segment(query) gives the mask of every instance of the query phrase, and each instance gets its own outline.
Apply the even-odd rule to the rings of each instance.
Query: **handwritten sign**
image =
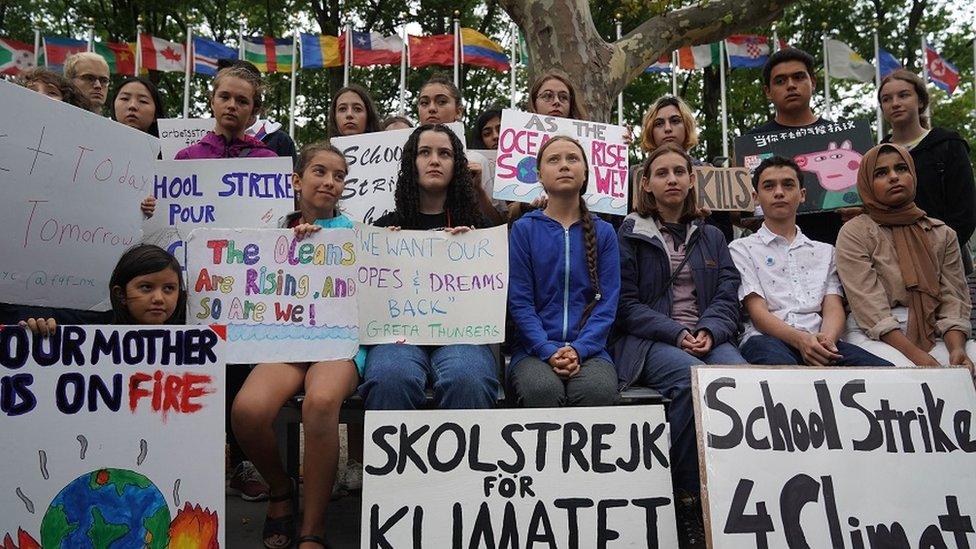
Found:
[[[507,109],[502,114],[494,187],[494,198],[504,200],[530,203],[542,190],[536,165],[536,155],[543,144],[556,135],[567,135],[581,141],[590,168],[587,191],[584,196],[591,211],[619,215],[627,215],[627,195],[629,187],[627,146],[624,142],[625,128],[621,126],[528,113]]]
[[[196,229],[187,240],[188,321],[199,324],[226,324],[228,341],[228,363],[280,362],[299,362],[351,358],[358,350],[358,328],[355,236],[353,229],[326,229],[299,241],[291,229]]]
[[[972,474],[976,453],[976,393],[967,369],[821,368],[755,368],[701,367],[693,369],[693,390],[703,474],[703,498],[706,502],[706,527],[712,548],[801,547],[964,547],[960,540],[973,538],[973,518],[976,513],[976,475]]]
[[[158,126],[160,138],[162,160],[173,160],[179,151],[198,142],[209,132],[214,130],[215,124],[214,118],[193,118],[189,119],[175,118],[158,119]]]
[[[4,443],[0,447],[5,474],[0,477],[0,538],[9,535],[17,544],[4,547],[144,547],[150,539],[153,547],[219,547],[224,545],[224,447],[223,432],[225,407],[224,341],[215,328],[179,326],[60,326],[51,337],[41,338],[20,327],[0,328],[0,398]]]
[[[345,179],[345,186],[339,206],[344,215],[355,221],[360,221],[370,224],[394,209],[394,195],[399,172],[401,167],[401,157],[403,148],[415,128],[387,131],[333,138],[330,142],[343,152],[349,167],[349,171]],[[447,125],[464,144],[464,126],[460,123],[456,122]]]
[[[158,245],[166,249],[184,262],[183,240],[194,228],[276,228],[279,219],[294,209],[294,194],[292,184],[292,162],[290,158],[235,158],[224,159],[175,161],[158,161],[152,183],[152,194],[157,198],[156,213],[144,223],[144,242]]]
[[[0,81],[0,228],[5,236],[0,241],[0,302],[94,310],[109,310],[108,281],[113,267],[125,250],[140,241],[142,220],[139,202],[151,192],[154,161],[158,152],[158,139],[129,127],[5,81]]]
[[[420,345],[429,345],[498,343],[505,339],[505,317],[508,280],[508,250],[507,231],[504,226],[453,235],[440,231],[397,231],[356,224],[357,276],[360,317],[360,341],[365,344],[404,342]]]
[[[862,120],[850,121],[826,122],[818,125],[764,134],[747,134],[735,139],[735,149],[737,164],[748,169],[751,174],[763,159],[776,155],[783,156],[795,160],[803,172],[806,198],[799,208],[798,213],[811,213],[861,205],[856,188],[856,178],[862,155],[874,146],[869,122]]]
[[[366,436],[361,535],[361,547],[522,547],[597,548],[607,547],[678,548],[668,452],[669,433],[662,406],[625,407],[518,410],[470,410],[395,412],[367,412],[365,428]]]
[[[752,198],[753,189],[749,170],[745,168],[719,168],[707,166],[696,166],[694,170],[696,177],[697,198],[699,207],[706,207],[713,211],[745,211],[752,212],[755,208],[755,204]]]

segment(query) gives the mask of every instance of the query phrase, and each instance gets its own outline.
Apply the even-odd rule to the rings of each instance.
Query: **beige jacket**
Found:
[[[879,340],[882,335],[900,327],[900,323],[892,313],[892,308],[908,306],[908,295],[898,264],[891,229],[879,225],[866,214],[861,214],[843,225],[836,241],[837,267],[853,315],[859,327],[873,340]],[[961,330],[969,337],[971,330],[970,314],[972,306],[963,268],[959,246],[955,232],[942,221],[927,217],[923,221],[930,245],[935,253],[937,271],[939,275],[941,303],[936,311],[936,330],[940,338],[949,330]]]

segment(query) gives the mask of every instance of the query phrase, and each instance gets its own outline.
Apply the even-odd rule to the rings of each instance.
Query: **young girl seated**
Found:
[[[343,401],[356,390],[363,356],[360,352],[355,358],[304,363],[259,363],[249,375],[233,403],[232,422],[238,443],[270,486],[271,495],[262,535],[265,546],[270,548],[327,546],[324,538],[326,509],[336,474],[339,452],[339,411]],[[347,164],[341,152],[325,141],[307,146],[301,151],[293,182],[300,209],[284,217],[280,226],[292,228],[300,239],[326,227],[352,227],[350,220],[339,213],[335,207],[344,186]],[[295,522],[298,518],[298,482],[288,477],[278,453],[272,423],[285,402],[304,388],[302,411],[305,438],[304,481],[305,504],[299,536],[296,540]]]
[[[613,405],[618,398],[616,372],[605,347],[616,309],[620,283],[617,243],[611,225],[590,214],[582,196],[587,188],[589,170],[584,149],[575,139],[557,135],[542,146],[537,155],[539,178],[549,197],[546,207],[529,213],[513,224],[510,237],[509,311],[517,333],[508,375],[510,383],[520,404],[531,407],[584,406]]]
[[[847,340],[899,366],[964,365],[973,369],[972,355],[976,348],[969,340],[971,303],[955,232],[942,221],[928,217],[915,203],[917,177],[913,160],[909,152],[899,145],[883,144],[872,149],[862,157],[856,186],[866,211],[842,226],[837,243],[837,269],[844,286],[855,323],[848,322]]]

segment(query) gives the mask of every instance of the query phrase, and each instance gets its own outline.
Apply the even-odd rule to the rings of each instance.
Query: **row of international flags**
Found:
[[[300,50],[300,69],[312,69],[343,66],[346,62],[346,51],[351,50],[348,61],[352,66],[399,65],[405,53],[409,66],[417,68],[432,65],[452,66],[456,63],[455,50],[459,52],[461,63],[501,71],[511,70],[511,63],[501,46],[475,29],[461,27],[455,48],[455,35],[409,36],[406,45],[398,35],[385,36],[377,32],[346,31],[336,36],[297,33],[293,38],[244,37],[237,48],[199,36],[191,36],[192,71],[198,74],[215,75],[218,61],[225,59],[245,59],[253,63],[263,72],[292,72],[293,51]],[[73,53],[93,51],[106,59],[113,74],[132,75],[137,69],[170,72],[186,71],[187,45],[140,33],[137,43],[107,43],[57,36],[36,36],[37,52],[34,45],[6,38],[0,38],[0,74],[15,75],[34,66],[43,66],[60,72],[67,57]]]

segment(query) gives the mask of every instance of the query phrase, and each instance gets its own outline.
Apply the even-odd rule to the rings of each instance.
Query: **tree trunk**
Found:
[[[538,74],[552,68],[559,68],[566,72],[575,83],[591,118],[598,121],[610,121],[615,98],[627,84],[661,56],[683,46],[717,41],[731,34],[774,19],[781,13],[783,8],[797,0],[712,0],[651,18],[616,42],[607,42],[597,32],[590,12],[588,0],[500,0],[500,4],[523,31],[529,56],[530,81]]]

